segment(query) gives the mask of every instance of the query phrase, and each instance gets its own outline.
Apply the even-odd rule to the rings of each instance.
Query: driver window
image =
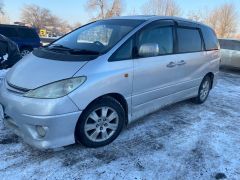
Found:
[[[159,50],[159,54],[157,55],[163,55],[172,54],[173,52],[173,27],[158,27],[156,28],[152,28],[144,30],[139,34],[138,41],[138,49],[143,45],[150,44],[154,44],[158,45]]]

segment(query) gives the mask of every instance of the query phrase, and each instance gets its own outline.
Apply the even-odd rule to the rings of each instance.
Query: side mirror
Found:
[[[147,44],[142,44],[139,49],[138,51],[138,55],[141,57],[149,57],[158,56],[160,52],[159,47],[160,46],[156,43],[145,43]]]

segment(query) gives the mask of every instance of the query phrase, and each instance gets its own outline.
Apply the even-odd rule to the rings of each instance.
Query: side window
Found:
[[[201,29],[202,31],[203,37],[205,44],[206,51],[207,50],[215,50],[219,49],[219,45],[218,40],[215,33],[212,29],[205,27]]]
[[[15,28],[7,27],[0,27],[0,34],[1,34],[7,37],[17,37],[17,35],[18,37],[17,32]]]
[[[221,49],[225,49],[232,50],[240,51],[240,41],[235,40],[223,39],[219,39],[219,41]]]
[[[184,28],[177,28],[178,44],[178,52],[180,53],[184,53],[195,52],[202,51],[203,50],[202,45],[202,40],[198,29]]]
[[[227,49],[231,50],[231,45],[230,41],[224,39],[220,39],[219,42],[221,49]]]
[[[147,44],[157,44],[159,49],[159,51],[158,55],[163,55],[172,54],[173,52],[173,27],[155,27],[157,28],[152,28],[144,30],[140,33],[138,39],[137,47],[139,50],[141,46]]]
[[[26,28],[18,28],[18,30],[20,37],[25,38],[37,38],[38,36],[35,30],[28,28],[30,29]]]
[[[129,39],[110,57],[109,61],[116,61],[127,60],[132,59],[133,44],[133,40],[131,39]]]

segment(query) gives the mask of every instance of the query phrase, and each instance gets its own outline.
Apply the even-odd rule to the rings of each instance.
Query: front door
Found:
[[[133,119],[138,118],[155,110],[162,106],[166,101],[160,99],[170,97],[170,95],[176,93],[176,84],[178,84],[178,78],[176,75],[177,67],[176,62],[178,59],[177,55],[174,54],[174,25],[163,26],[160,22],[159,26],[154,25],[146,28],[137,34],[136,41],[136,46],[139,52],[140,47],[147,44],[157,44],[160,52],[156,55],[150,55],[150,57],[141,57],[137,56],[134,60],[134,77],[133,84],[132,107]]]

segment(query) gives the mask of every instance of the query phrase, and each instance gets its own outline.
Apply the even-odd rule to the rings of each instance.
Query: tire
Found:
[[[201,83],[198,91],[198,95],[197,97],[193,99],[193,102],[197,104],[201,104],[205,102],[207,100],[209,93],[211,89],[212,81],[210,77],[209,76],[205,76]]]
[[[75,132],[75,138],[77,143],[80,143],[87,147],[95,148],[107,145],[116,139],[120,133],[124,125],[125,119],[125,114],[124,110],[122,106],[118,101],[111,97],[107,96],[93,102],[90,106],[86,108],[78,121]]]
[[[27,54],[31,53],[32,50],[29,48],[23,48],[20,52],[22,57],[26,56]]]

